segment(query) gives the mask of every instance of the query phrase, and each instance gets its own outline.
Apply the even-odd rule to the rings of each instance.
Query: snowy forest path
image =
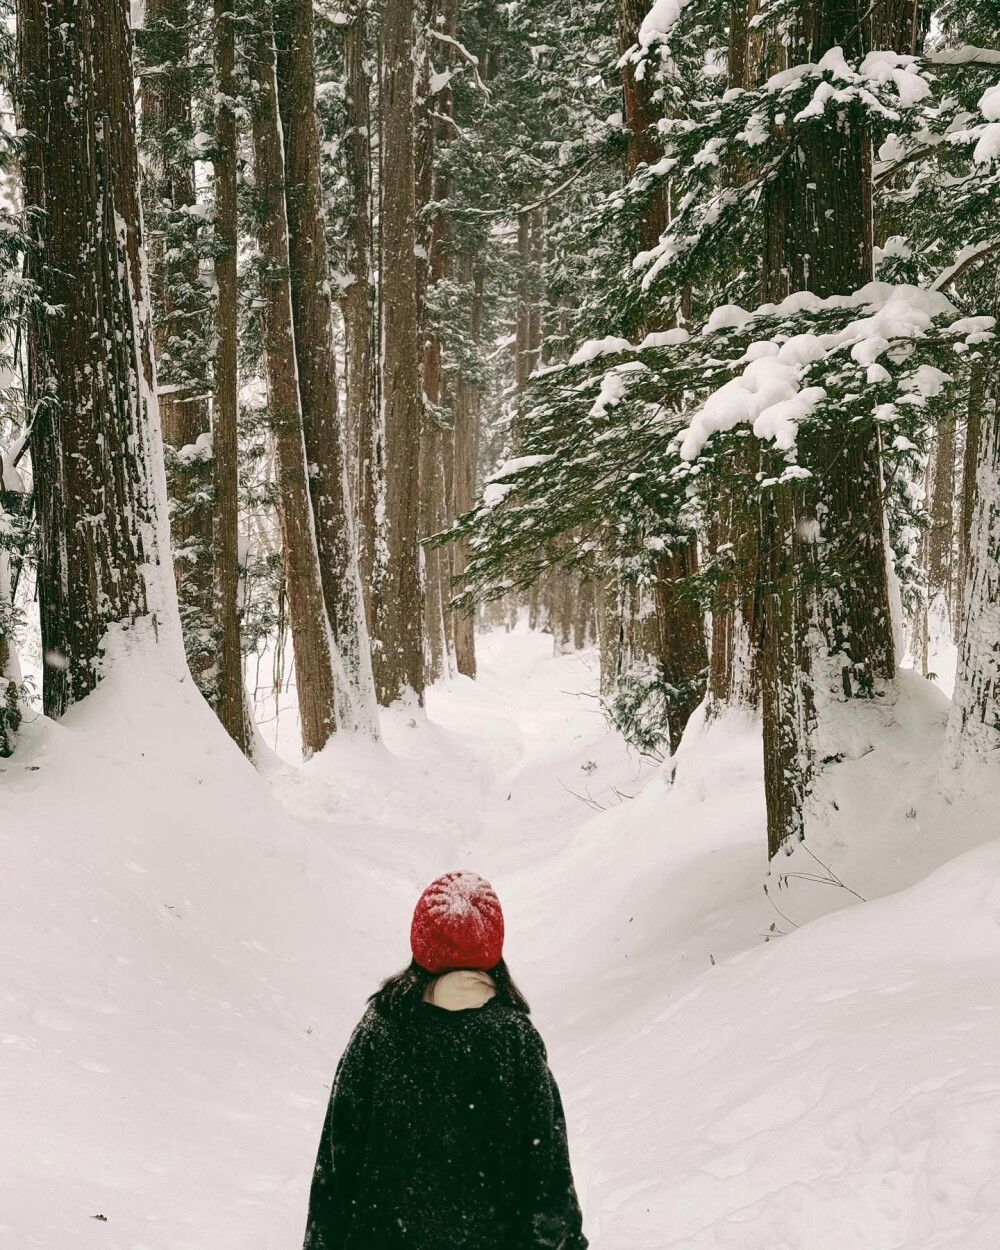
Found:
[[[925,990],[914,991],[908,955],[900,968],[869,961],[867,940],[841,936],[851,954],[842,968],[806,921],[858,901],[801,856],[781,866],[799,879],[767,897],[759,724],[737,716],[717,721],[706,735],[696,722],[681,749],[676,776],[634,753],[605,722],[598,695],[599,658],[592,651],[556,656],[549,636],[519,630],[479,638],[479,678],[438,682],[420,713],[397,707],[383,715],[384,745],[360,748],[345,739],[294,776],[282,800],[330,844],[370,899],[373,873],[384,888],[367,933],[383,935],[365,960],[370,985],[406,961],[410,904],[429,879],[455,867],[477,871],[494,881],[505,907],[507,963],[531,1002],[566,1103],[576,1173],[590,1232],[603,1250],[807,1244],[782,1237],[797,1224],[784,1207],[804,1181],[776,1178],[770,1159],[779,1141],[799,1143],[784,1152],[789,1166],[827,1132],[828,1106],[836,1103],[848,1151],[866,1158],[865,1107],[894,1098],[905,1133],[922,1140],[920,1021]],[[863,746],[826,779],[838,810],[815,849],[870,898],[921,878],[944,858],[942,846],[913,833],[944,826],[942,801],[933,795],[933,756],[941,740],[940,696],[915,679],[871,729],[880,751]],[[845,1077],[842,1055],[882,1027],[886,994],[906,1026],[885,1047],[874,1070]],[[844,1168],[836,1152],[807,1166],[826,1197],[814,1244],[825,1246]],[[798,966],[795,944],[774,943],[765,961],[742,962],[800,921],[820,952]],[[895,1215],[872,1211],[875,1195],[859,1204],[875,1232],[858,1238],[858,1247],[895,1245]],[[955,1008],[964,1029],[972,1027],[983,996],[971,982],[955,988]],[[891,1135],[882,1146],[900,1165],[900,1189],[926,1182]],[[873,911],[874,945],[899,940]],[[955,853],[970,842],[968,820],[957,825]],[[759,1213],[762,1237],[746,1242],[746,1223]],[[936,973],[927,979],[932,997],[941,993]],[[864,827],[869,841],[844,835]]]
[[[341,736],[303,768],[273,758],[256,771],[226,741],[197,690],[137,654],[61,724],[33,721],[3,779],[9,870],[1,883],[0,946],[20,952],[0,969],[0,1008],[6,1148],[0,1142],[0,1244],[52,1250],[279,1250],[300,1243],[310,1173],[336,1061],[378,981],[407,962],[410,912],[422,887],[439,872],[466,866],[492,879],[505,906],[507,961],[530,1001],[564,1097],[577,1184],[594,1250],[754,1250],[758,1247],[972,1250],[1000,1244],[996,1125],[1000,1122],[1000,846],[984,845],[914,888],[866,906],[827,882],[798,878],[776,900],[801,927],[787,939],[770,941],[758,723],[724,718],[686,738],[673,780],[606,728],[597,703],[597,656],[553,656],[551,638],[518,631],[479,639],[480,679],[447,681],[429,690],[426,711],[396,707],[385,714],[382,745]],[[996,830],[996,802],[935,798],[933,748],[944,737],[939,692],[913,677],[887,715],[878,746],[830,772],[838,809],[811,848],[868,899],[912,883]],[[814,861],[790,858],[781,869],[805,874]]]

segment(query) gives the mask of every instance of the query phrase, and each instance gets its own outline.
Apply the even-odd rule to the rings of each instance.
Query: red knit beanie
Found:
[[[459,871],[442,875],[426,888],[416,905],[411,926],[411,948],[415,961],[428,972],[437,973],[453,969],[476,969],[488,971],[500,962],[503,950],[504,924],[500,902],[490,884],[475,873]]]

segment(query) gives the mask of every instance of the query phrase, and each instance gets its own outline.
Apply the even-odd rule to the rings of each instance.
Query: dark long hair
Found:
[[[430,973],[413,960],[407,968],[385,979],[379,989],[369,997],[369,1001],[380,1015],[386,1016],[395,1015],[416,1009],[422,1001],[427,987],[444,973]],[[497,998],[511,1008],[529,1015],[530,1009],[528,1002],[515,983],[504,960],[502,960],[487,973],[495,985]]]

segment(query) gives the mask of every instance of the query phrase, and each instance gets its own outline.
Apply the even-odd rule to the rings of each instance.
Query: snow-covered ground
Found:
[[[383,747],[340,740],[305,769],[271,757],[259,776],[232,750],[191,688],[134,659],[58,726],[36,721],[17,756],[0,764],[0,950],[0,1246],[14,1250],[288,1250],[300,1243],[312,1162],[334,1065],[370,990],[406,961],[409,914],[421,887],[439,871],[466,866],[492,877],[506,908],[509,962],[532,1002],[567,1104],[575,1169],[594,1250],[747,1250],[985,1250],[1000,1245],[1000,855],[997,793],[942,794],[937,771],[947,700],[932,684],[904,674],[897,701],[858,723],[852,755],[823,779],[824,808],[807,845],[766,873],[758,727],[737,717],[688,732],[673,782],[607,731],[595,698],[596,658],[588,653],[553,659],[549,639],[522,632],[481,639],[481,680],[455,680],[431,691],[426,712],[395,709],[385,717]]]

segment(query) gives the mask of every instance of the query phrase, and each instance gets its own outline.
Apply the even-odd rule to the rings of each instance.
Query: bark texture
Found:
[[[959,501],[957,579],[956,587],[955,638],[960,639],[966,613],[970,548],[976,500],[976,476],[983,408],[986,400],[985,371],[983,363],[977,362],[971,368],[965,431],[961,493]]]
[[[56,718],[97,686],[105,635],[114,627],[128,628],[152,609],[170,609],[150,595],[145,573],[158,559],[158,508],[150,474],[159,456],[153,361],[144,281],[132,69],[132,41],[127,8],[116,0],[23,0],[18,18],[19,124],[27,131],[22,170],[26,206],[43,210],[34,220],[40,257],[31,270],[45,305],[60,312],[35,315],[28,333],[28,398],[34,421],[31,448],[39,529],[38,582],[44,667],[43,699],[45,714]]]
[[[167,459],[174,567],[186,654],[194,680],[214,705],[217,701],[215,605],[213,599],[213,530],[211,473],[205,439],[211,424],[204,376],[189,378],[189,360],[205,354],[205,324],[208,314],[203,287],[199,280],[198,217],[184,211],[196,203],[194,164],[190,154],[192,92],[188,27],[191,18],[189,0],[147,0],[143,30],[144,58],[141,98],[144,208],[154,324],[154,340],[161,426]]]
[[[312,0],[278,0],[275,20],[280,49],[278,57],[278,94],[285,154],[285,183],[289,245],[289,269],[298,380],[314,522],[325,603],[342,674],[337,693],[338,726],[377,734],[377,724],[370,655],[358,563],[356,538],[348,473],[347,443],[338,400],[331,286],[322,204],[320,138],[315,106],[315,59]]]
[[[346,353],[346,428],[354,466],[352,484],[358,519],[358,557],[368,623],[376,617],[371,594],[381,556],[381,514],[384,507],[384,440],[377,394],[376,347],[376,293],[373,279],[372,172],[370,77],[367,61],[368,17],[366,0],[356,0],[347,8],[349,19],[344,36],[346,133],[342,143],[349,185],[350,207],[347,240],[348,283],[341,297]]]
[[[955,688],[948,728],[948,746],[951,763],[957,767],[974,762],[987,763],[995,769],[1000,762],[1000,413],[994,397],[981,416],[976,447],[976,493],[970,532],[966,605],[961,636]]]
[[[214,564],[214,602],[218,645],[215,697],[218,717],[238,746],[248,755],[252,753],[253,736],[243,679],[240,619],[237,322],[237,121],[231,102],[234,95],[235,25],[230,0],[214,0],[214,65],[216,94],[214,179],[215,191],[215,272],[217,288],[215,366],[213,406]]]
[[[383,278],[381,285],[381,400],[385,433],[386,519],[387,561],[382,585],[378,589],[373,657],[378,701],[387,705],[410,691],[422,700],[424,687],[423,608],[418,541],[420,518],[419,469],[422,419],[416,258],[416,220],[414,136],[414,14],[412,0],[389,0],[382,14],[380,34],[381,68],[381,258]]]
[[[472,508],[476,495],[476,469],[480,407],[480,395],[475,384],[460,374],[456,386],[453,446],[452,516],[461,516]],[[476,677],[475,620],[474,610],[455,612],[453,623],[456,667],[459,673],[472,678]],[[471,323],[471,338],[478,346],[482,336],[484,285],[482,273],[473,276],[471,259],[465,255],[460,260],[460,277],[473,284]],[[463,538],[456,542],[451,549],[453,574],[459,584],[467,566],[469,554],[468,540]]]
[[[278,111],[274,40],[268,24],[253,38],[250,53],[254,157],[262,270],[261,289],[263,338],[272,426],[277,461],[279,508],[304,756],[320,751],[335,729],[335,688],[332,643],[325,605],[313,519],[298,383],[289,270],[288,234],[285,204],[282,135]]]
[[[676,752],[689,719],[704,697],[708,658],[702,613],[698,602],[685,599],[678,591],[683,580],[698,571],[697,547],[693,534],[688,541],[679,540],[671,551],[658,561],[656,571],[655,600],[659,658],[667,694],[667,714],[671,751]]]
[[[657,87],[655,75],[647,72],[637,78],[635,65],[627,61],[622,68],[624,116],[630,132],[626,153],[626,171],[631,178],[642,165],[654,166],[664,154],[655,137],[656,125],[663,113],[663,105],[654,98]],[[640,218],[638,243],[642,251],[655,247],[669,220],[669,182],[660,178]],[[623,55],[636,43],[639,29],[649,9],[647,0],[617,0],[620,49]]]
[[[760,568],[765,588],[762,603],[765,779],[769,854],[773,855],[790,838],[803,836],[802,798],[809,790],[814,766],[817,694],[823,700],[874,697],[878,682],[893,677],[895,666],[882,512],[879,432],[874,420],[861,420],[825,431],[804,432],[799,441],[799,460],[815,471],[809,487],[769,492],[762,503]],[[791,153],[783,175],[769,183],[764,204],[766,228],[763,301],[778,300],[791,291],[807,289],[822,297],[854,291],[872,279],[872,235],[870,166],[863,120],[851,107],[841,113],[838,123],[809,131]],[[789,53],[792,60],[816,59],[837,44],[853,57],[862,53],[854,8],[833,0],[805,0],[798,7]],[[806,651],[805,637],[814,626],[826,645]],[[823,584],[803,591],[818,560]]]
[[[709,522],[709,542],[719,574],[712,602],[712,626],[708,689],[708,716],[713,717],[728,707],[755,709],[760,705],[760,620],[756,589],[757,510],[748,501],[744,483],[754,479],[760,462],[759,445],[755,438],[743,437],[736,442],[732,453],[739,466],[731,484],[721,489]],[[752,38],[750,21],[757,11],[757,0],[736,0],[730,6],[730,35],[728,51],[728,80],[731,88],[749,88],[757,80],[756,63],[760,52]],[[730,161],[725,172],[732,185],[742,184],[750,173],[744,162]]]
[[[16,736],[21,720],[19,690],[21,678],[14,646],[9,551],[0,547],[0,758],[7,758],[13,753]],[[0,452],[0,523],[6,519],[6,493],[3,488],[2,473],[5,465]]]

